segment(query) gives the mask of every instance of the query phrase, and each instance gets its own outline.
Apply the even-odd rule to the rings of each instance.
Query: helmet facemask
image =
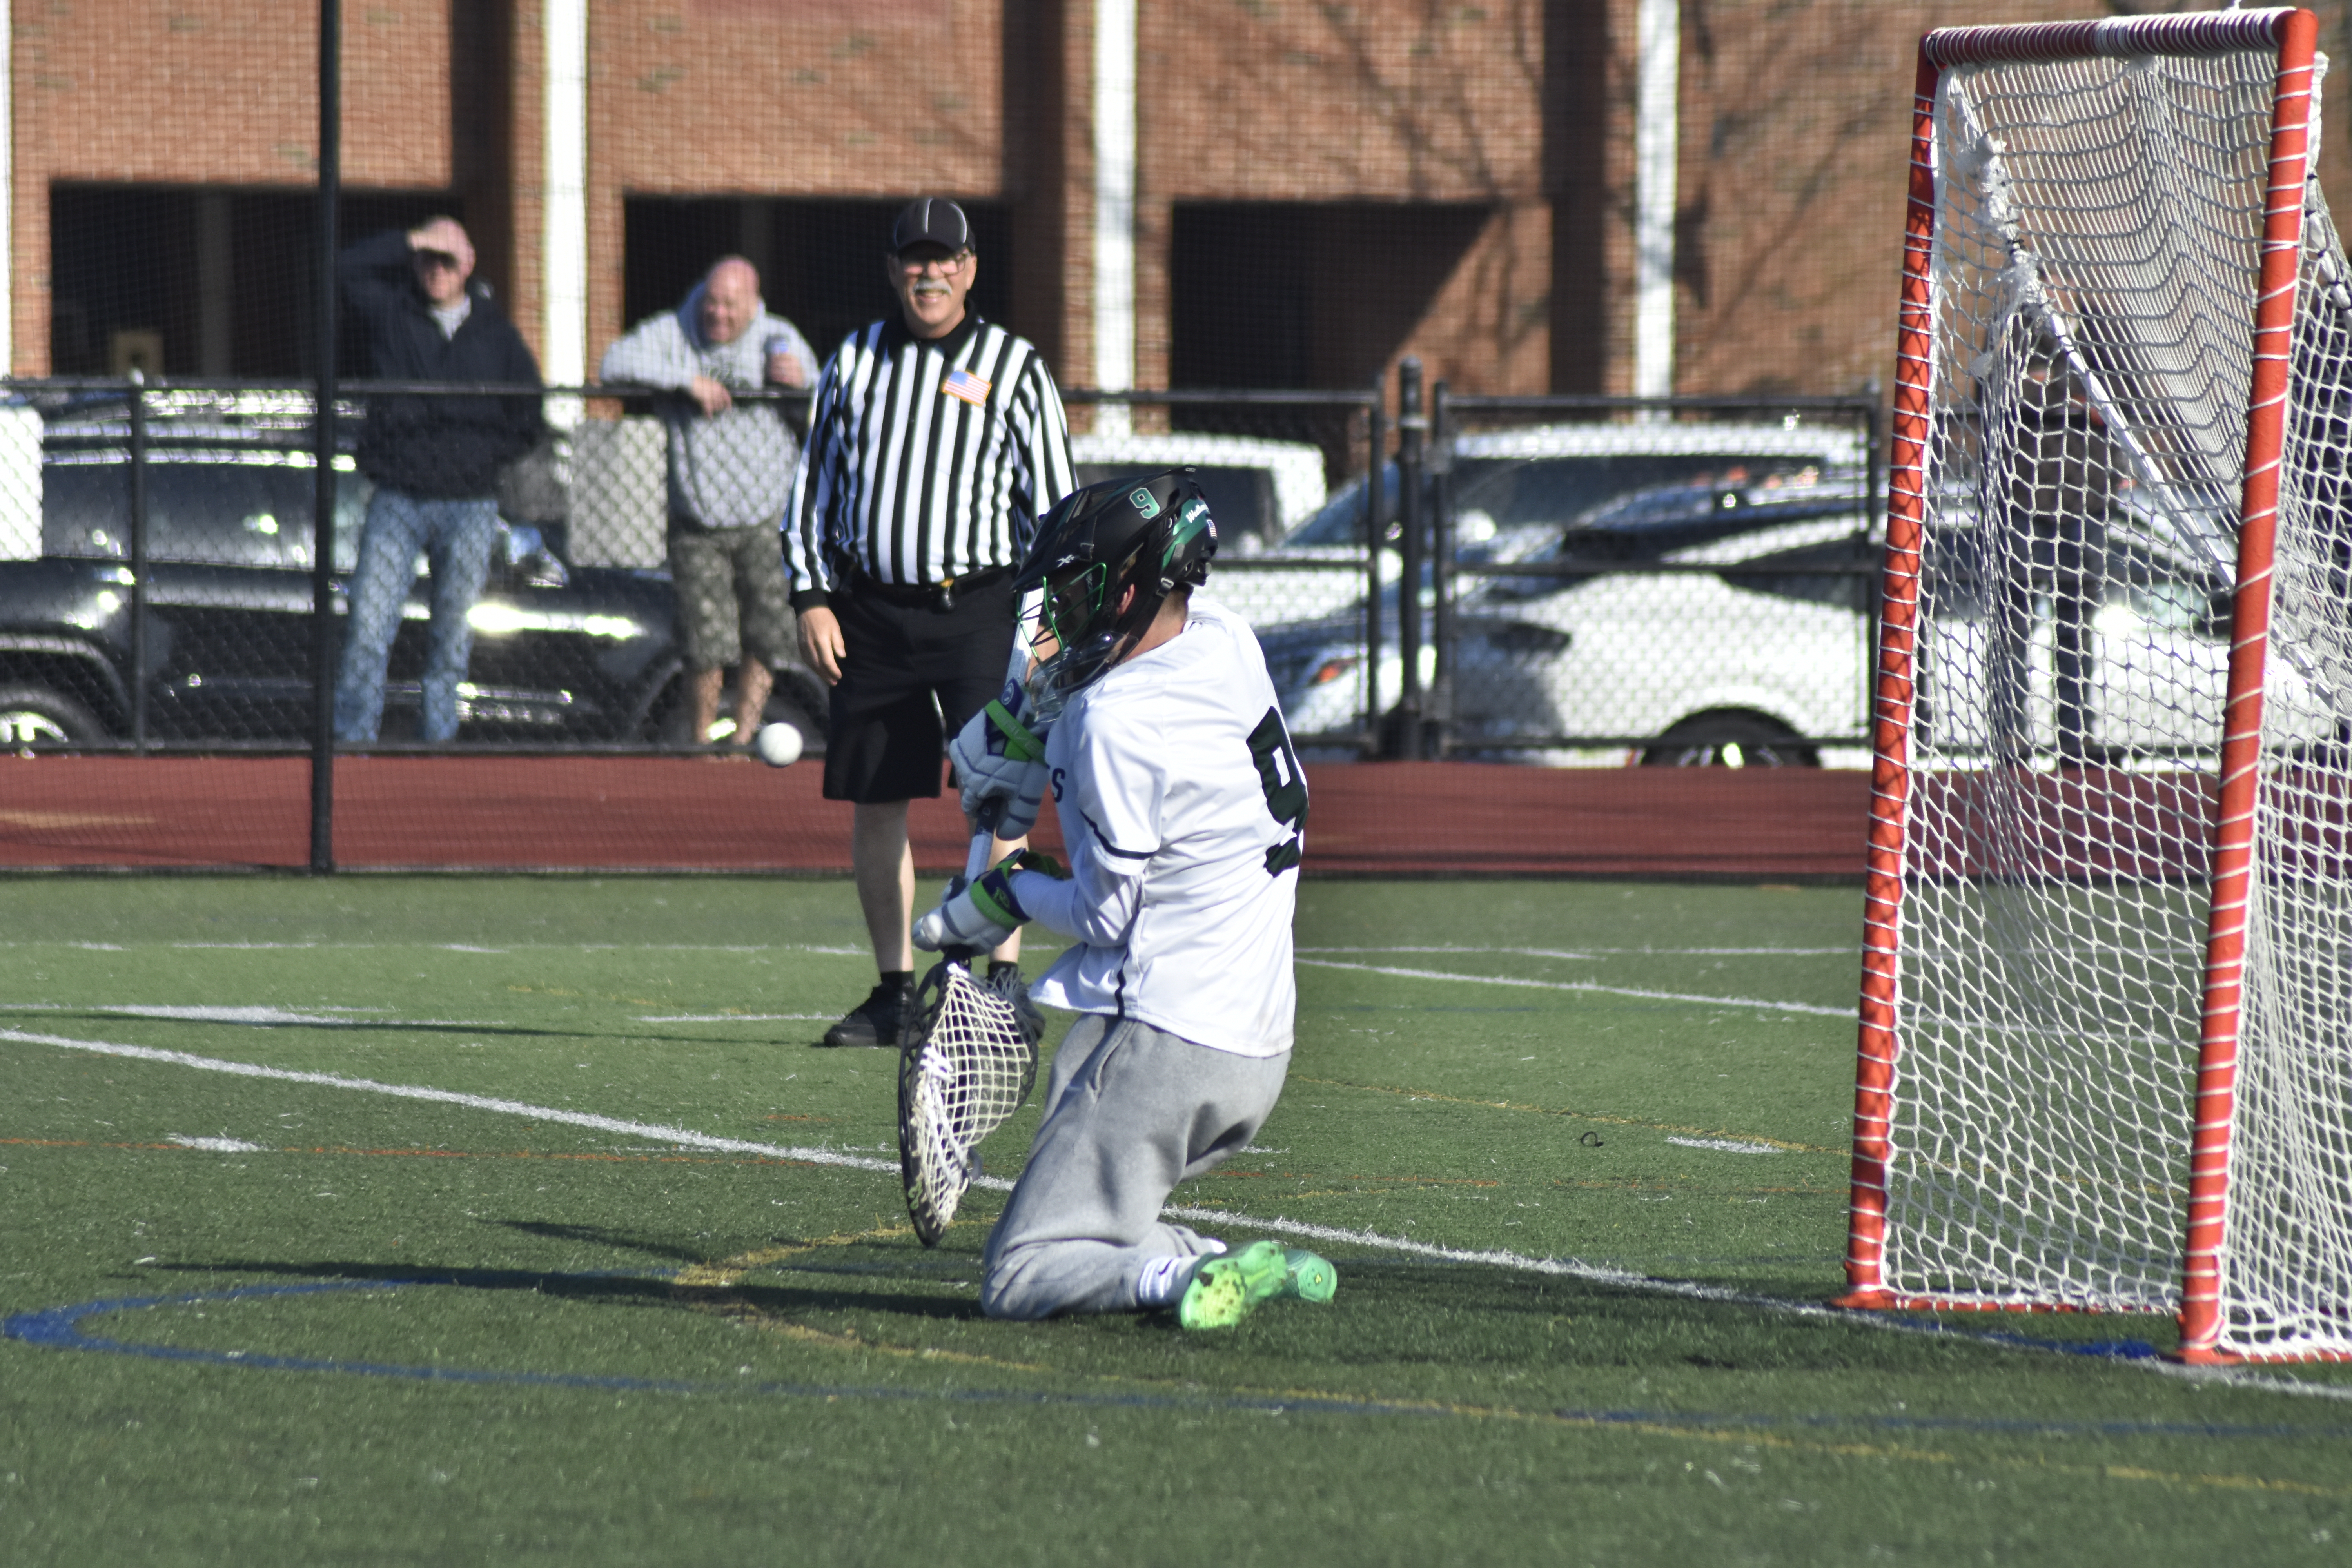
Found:
[[[1152,625],[1168,597],[1180,586],[1204,582],[1217,531],[1189,470],[1144,481],[1120,480],[1088,488],[1059,502],[1021,576],[1029,607],[1023,612],[1024,639],[1038,660],[1026,683],[1033,710],[1045,722],[1055,718],[1072,697],[1129,655]]]
[[[1143,604],[1140,595],[1122,616],[1113,596],[1129,585],[1127,572],[1098,562],[1082,568],[1058,582],[1049,579],[1027,641],[1038,660],[1028,681],[1029,698],[1040,721],[1050,722],[1076,693],[1123,658],[1157,615],[1162,596]]]

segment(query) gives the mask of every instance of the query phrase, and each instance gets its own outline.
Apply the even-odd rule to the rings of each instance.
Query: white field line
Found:
[[[147,947],[181,951],[250,951],[254,952],[372,951],[414,949],[486,954],[626,952],[711,952],[740,954],[787,952],[870,957],[870,947],[842,944],[789,943],[765,944],[728,944],[510,943],[494,948],[456,943],[393,943],[306,942],[179,942],[124,944],[76,942],[52,942],[0,941],[0,950],[58,946],[91,951],[125,952]]]
[[[1395,953],[1453,955],[1510,955],[1591,963],[1603,950],[1562,950],[1517,947],[1475,947],[1448,944],[1431,946],[1378,946],[1294,947],[1297,953],[1364,955]]]
[[[1714,996],[1609,985],[1589,981],[1548,981],[1508,976],[1483,975],[1299,957],[1294,961],[1300,965],[1381,974],[1394,977],[1580,993],[1593,993],[1702,1005],[1769,1010],[1846,1019],[1854,1016],[1855,1007],[1828,1007],[1813,1005],[1750,998]]]
[[[1422,953],[1430,954],[1498,954],[1585,961],[1608,956],[1851,956],[1859,961],[1862,950],[1858,945],[1832,947],[1615,947],[1595,946],[1572,951],[1510,946],[1444,945],[1313,946],[1296,947],[1295,952],[1319,954]]]
[[[837,1016],[830,1014],[718,1014],[712,1015],[639,1016],[634,1020],[639,1022],[674,1024],[700,1023],[743,1023],[774,1021],[803,1021],[830,1020]]]
[[[1538,1258],[1501,1249],[1464,1249],[1378,1233],[1172,1205],[1163,1212],[1171,1217],[1503,1269],[1577,1279],[1664,1297],[1752,1308],[1794,1318],[1937,1337],[1945,1331],[1882,1317],[1690,1281],[1666,1279],[1575,1259]],[[790,1160],[799,1163],[898,1174],[898,1163],[820,1149],[777,1146],[484,1096],[236,1062],[147,1047],[0,1029],[0,1042],[35,1044],[257,1079],[383,1094],[625,1134],[662,1143]],[[2340,1401],[2352,1401],[2352,1384],[2313,1384],[2232,1368],[2183,1366],[2157,1358],[2124,1363],[2191,1381]],[[1009,1193],[1012,1182],[981,1174],[973,1185]],[[187,1140],[190,1147],[205,1147],[215,1141]]]
[[[231,1138],[192,1136],[175,1133],[166,1133],[166,1142],[196,1151],[222,1152],[268,1152],[266,1146]]]
[[[718,1137],[678,1127],[651,1124],[422,1086],[391,1084],[333,1074],[279,1068],[162,1049],[1,1029],[0,1041],[41,1045],[249,1078],[387,1095],[597,1130],[668,1144],[897,1174],[898,1163],[851,1155],[829,1149],[784,1146]],[[1011,1182],[982,1176],[975,1184],[1009,1192]]]
[[[2041,1349],[1857,1311],[1688,1281],[1667,1279],[1570,1258],[1539,1258],[1506,1250],[1457,1248],[1372,1232],[1173,1205],[1162,1212],[1170,1217],[1461,1263],[1574,1279],[1664,1297],[1750,1308],[1790,1317],[1925,1337],[1966,1337],[2014,1351]],[[2157,1358],[2125,1360],[2121,1364],[2189,1381],[2352,1403],[2352,1384],[2307,1383],[2236,1368],[2189,1366]]]
[[[1692,1148],[1713,1150],[1748,1154],[1775,1154],[1785,1152],[1776,1147],[1748,1142],[1731,1140],[1692,1138],[1681,1136],[1668,1136],[1664,1141],[1670,1144]]]
[[[23,1004],[0,1002],[0,1014],[36,1012],[89,1012],[165,1020],[270,1026],[295,1025],[325,1027],[351,1027],[367,1026],[404,1028],[498,1028],[509,1026],[499,1021],[433,1019],[388,1020],[362,1017],[325,1016],[377,1013],[383,1009],[331,1006],[317,1014],[295,1012],[267,1005],[188,1005]]]

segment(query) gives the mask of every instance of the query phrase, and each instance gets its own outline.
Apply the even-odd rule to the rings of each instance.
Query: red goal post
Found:
[[[1922,40],[1917,68],[1881,625],[1846,1292],[1853,1308],[2176,1310],[2189,1360],[2352,1356],[2352,1301],[2330,1301],[2352,1270],[2324,1223],[2299,1216],[2269,1238],[2232,1224],[2233,1135],[2241,1129],[2241,1051],[2265,765],[2342,773],[2344,756],[2264,743],[2276,531],[2302,306],[2340,256],[2322,203],[2308,247],[2306,175],[2315,144],[2316,21],[2310,11],[2276,9],[1933,31]],[[2106,632],[2111,596],[2156,591],[2168,550],[2223,524],[2236,534],[2225,690],[2213,715],[2200,705],[2195,648],[2160,658]],[[2243,236],[2179,230],[2241,265],[2227,287],[2194,279],[2195,306],[2164,307],[2181,273],[2177,235],[2125,235],[2115,154],[2205,135],[2238,145],[2242,179],[2222,149],[2182,212],[2245,206]],[[2061,131],[1999,101],[2039,93],[2081,114],[2086,195],[2070,207]],[[2242,384],[2189,349],[2206,316],[2239,323]],[[2202,961],[2193,987],[2168,979],[2163,953],[2201,919]],[[2305,860],[2263,908],[2299,909],[2307,876],[2341,877],[2341,859]],[[1982,971],[2051,993],[2002,1000]],[[2297,690],[2326,689],[2323,658],[2305,656]],[[2317,1203],[2344,1195],[2352,1172],[2329,1167]],[[2243,414],[2231,442],[2212,434],[2223,402]],[[2234,507],[2197,503],[2228,477]],[[2333,776],[2317,789],[2334,812],[2347,797]]]

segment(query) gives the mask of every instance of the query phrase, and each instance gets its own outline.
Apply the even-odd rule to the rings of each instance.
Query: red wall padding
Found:
[[[1494,764],[1405,763],[1310,767],[1307,874],[1709,876],[1748,879],[1861,877],[1869,775],[1821,770],[1535,769]],[[751,761],[699,757],[374,757],[338,760],[335,845],[338,864],[350,868],[608,868],[837,872],[848,869],[850,807],[821,798],[821,768],[809,763],[777,771]],[[0,868],[301,867],[309,863],[309,763],[302,758],[0,758]],[[961,866],[965,831],[951,797],[915,802],[910,816],[918,863],[929,873]],[[1040,846],[1055,847],[1049,816]]]

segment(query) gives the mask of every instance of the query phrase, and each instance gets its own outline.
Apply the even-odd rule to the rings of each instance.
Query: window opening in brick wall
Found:
[[[1174,207],[1171,263],[1171,385],[1202,388],[1359,388],[1396,353],[1431,310],[1496,211],[1486,204],[1380,203],[1180,203]]]
[[[625,205],[624,326],[677,306],[715,261],[729,254],[741,254],[760,270],[767,308],[794,322],[823,358],[853,331],[898,309],[884,277],[882,261],[893,217],[912,195],[866,199],[820,199],[715,196],[630,196]],[[982,316],[1023,331],[1005,312],[1011,293],[1010,227],[1003,203],[958,198],[972,226],[981,268],[970,301]]]
[[[310,193],[200,186],[141,186],[58,183],[51,186],[51,368],[55,374],[112,374],[131,367],[177,377],[307,375],[316,371],[312,342],[316,198]],[[364,192],[346,195],[338,212],[341,236],[347,244],[388,228],[404,229],[438,212],[464,217],[452,195],[426,192]],[[338,364],[345,375],[370,374],[357,322],[344,321]]]

